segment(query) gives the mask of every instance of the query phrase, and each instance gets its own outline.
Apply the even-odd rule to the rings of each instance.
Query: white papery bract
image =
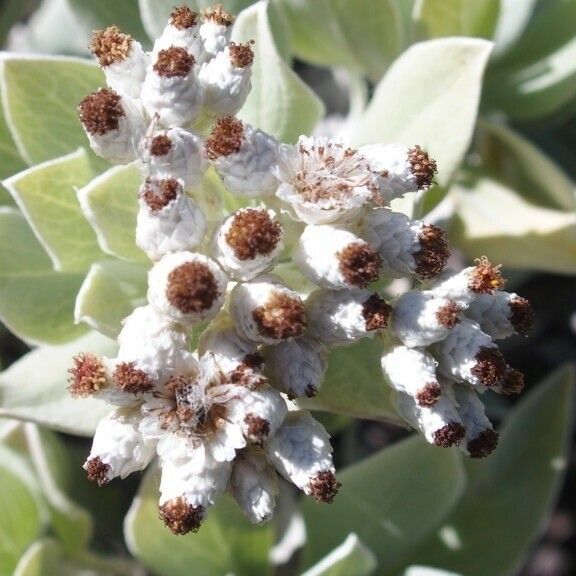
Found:
[[[214,57],[226,47],[230,40],[231,28],[234,18],[231,14],[223,10],[221,5],[217,5],[202,12],[203,21],[199,29],[199,34],[202,40],[204,46],[205,60],[209,60]]]
[[[160,36],[155,40],[152,52],[152,57],[156,57],[161,50],[167,49],[173,46],[183,48],[194,57],[195,61],[201,63],[204,58],[204,48],[202,39],[199,31],[201,23],[199,14],[191,10],[185,6],[180,6],[172,11],[169,21]]]

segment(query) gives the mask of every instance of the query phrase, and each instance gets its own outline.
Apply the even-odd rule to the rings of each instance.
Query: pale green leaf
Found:
[[[232,36],[235,41],[245,42],[254,39],[255,43],[254,47],[255,57],[252,69],[252,88],[245,105],[238,115],[243,120],[271,134],[282,142],[294,142],[299,135],[310,133],[323,114],[324,110],[322,102],[281,57],[280,53],[273,34],[270,21],[270,6],[268,2],[261,1],[243,11],[238,17],[234,25]]]
[[[356,534],[350,534],[343,543],[304,573],[301,576],[367,576],[373,573],[377,565],[376,559],[372,551],[363,544]]]
[[[70,396],[67,389],[69,375],[68,371],[73,365],[72,357],[82,352],[91,352],[97,355],[114,356],[117,346],[113,341],[97,333],[90,333],[85,336],[65,345],[55,346],[44,346],[30,352],[0,374],[0,416],[34,422],[52,429],[72,434],[89,436],[93,434],[99,420],[111,410],[105,402],[91,398],[75,399]]]
[[[449,182],[462,160],[469,146],[475,126],[484,69],[493,44],[485,40],[466,38],[448,38],[419,43],[407,50],[393,65],[377,87],[371,102],[352,133],[353,140],[358,144],[393,142],[409,145],[419,144],[428,151],[438,164],[437,183],[444,185]]]
[[[415,24],[418,28],[418,32],[424,37],[431,38],[458,36],[480,37],[491,39],[494,34],[499,14],[500,0],[475,0],[471,2],[467,0],[418,0],[414,8],[415,16]]]
[[[479,174],[468,182],[463,182],[453,187],[451,194],[456,207],[457,216],[450,234],[453,243],[463,250],[472,258],[485,254],[505,267],[523,268],[561,273],[576,273],[576,214],[536,206],[527,202],[515,191],[488,177]]]
[[[82,322],[101,333],[112,338],[116,338],[121,328],[121,320],[128,316],[136,306],[145,303],[147,284],[147,269],[142,265],[116,261],[95,262],[90,269],[76,299],[75,312],[75,322]]]
[[[125,260],[143,262],[148,262],[148,258],[135,244],[136,221],[138,210],[138,189],[142,181],[142,177],[136,166],[132,165],[113,167],[96,178],[86,186],[78,191],[78,198],[85,216],[95,230],[100,247],[104,252]]]
[[[21,56],[12,54],[4,54],[1,62],[1,73],[0,80],[4,110],[6,120],[22,158],[31,165],[58,157],[74,151],[79,147],[88,147],[88,142],[77,116],[77,106],[84,97],[105,83],[103,75],[95,63],[78,58],[62,57]],[[91,154],[99,167],[103,162]]]
[[[124,528],[126,541],[130,552],[148,568],[163,576],[188,576],[192,573],[196,576],[220,576],[231,574],[238,576],[268,575],[268,551],[274,541],[274,530],[271,524],[260,527],[253,526],[241,513],[236,503],[226,496],[219,497],[217,503],[209,512],[198,533],[185,536],[175,536],[165,527],[158,514],[158,483],[160,473],[155,467],[147,472],[126,518]]]
[[[77,189],[87,184],[92,178],[92,171],[84,149],[79,149],[72,154],[40,164],[19,173],[3,182],[12,195],[39,240],[50,257],[56,270],[71,271],[85,271],[95,259],[101,258],[103,254],[99,247],[93,230],[84,217],[77,198]]]
[[[501,432],[498,449],[487,459],[468,463],[469,487],[464,497],[434,536],[421,545],[411,556],[411,563],[423,564],[460,572],[468,576],[483,576],[515,573],[523,554],[541,531],[562,481],[568,463],[574,404],[574,371],[571,366],[556,371],[546,382],[536,387],[516,408],[509,416]]]
[[[21,157],[15,144],[5,119],[2,106],[0,105],[0,156],[2,160],[0,163],[0,178],[4,178],[24,169],[27,165]],[[0,104],[2,100],[2,85],[0,81]]]
[[[356,533],[362,542],[372,550],[377,557],[379,574],[384,574],[390,566],[409,553],[415,544],[437,527],[458,501],[464,489],[465,479],[458,452],[432,447],[419,437],[414,436],[344,470],[338,477],[343,485],[331,506],[321,505],[306,500],[303,509],[308,537],[304,553],[306,566],[316,561],[338,545],[349,531]]]
[[[62,574],[61,557],[61,552],[57,542],[51,539],[44,539],[35,542],[28,548],[20,559],[14,572],[13,576],[46,576]]]
[[[0,209],[0,290],[0,318],[9,329],[21,338],[31,343],[62,343],[77,337],[86,332],[86,327],[73,325],[73,315],[74,301],[83,279],[84,273],[68,272],[54,272],[51,262],[21,214],[16,210],[6,207]]]
[[[402,423],[392,405],[390,388],[385,384],[380,365],[380,360],[383,350],[382,341],[366,339],[351,347],[337,349],[330,354],[328,372],[318,395],[311,399],[299,399],[298,404],[305,408],[313,410],[321,410],[365,419],[384,420],[397,423]],[[352,394],[350,386],[355,386]]]
[[[494,60],[500,58],[510,50],[521,36],[529,22],[538,0],[500,0],[500,9],[494,39],[495,44],[492,56]]]
[[[425,566],[410,566],[401,576],[464,576],[453,572],[449,572],[442,570]]]

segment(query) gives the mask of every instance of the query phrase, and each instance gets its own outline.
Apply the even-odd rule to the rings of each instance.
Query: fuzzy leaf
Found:
[[[4,181],[6,188],[10,191],[34,232],[51,259],[56,270],[73,271],[85,270],[95,260],[104,255],[98,246],[94,232],[84,217],[77,198],[76,189],[85,185],[92,179],[92,171],[86,153],[82,148],[66,156],[37,165]]]
[[[0,164],[0,178],[4,178],[24,169],[27,165],[21,157],[15,144],[7,124],[2,106],[0,106],[0,156],[3,160]],[[2,96],[2,86],[0,81],[0,103]]]
[[[254,50],[255,57],[252,69],[252,89],[245,105],[237,116],[243,120],[271,134],[283,142],[294,142],[299,135],[309,133],[324,114],[324,107],[320,100],[282,58],[274,37],[270,21],[270,6],[268,2],[260,1],[243,11],[238,17],[234,25],[232,36],[235,41],[244,42],[255,40]]]
[[[566,212],[539,207],[527,202],[515,191],[486,176],[478,175],[473,180],[454,186],[451,192],[457,211],[457,217],[450,235],[451,239],[472,258],[484,254],[490,255],[505,267],[511,267],[562,273],[576,273],[576,216],[574,212]]]
[[[13,576],[44,576],[62,574],[61,557],[61,552],[57,542],[51,539],[43,539],[35,542],[29,547],[20,559],[14,572]]]
[[[133,165],[114,167],[103,173],[78,192],[78,198],[85,216],[95,230],[100,247],[104,252],[125,260],[147,263],[148,259],[135,243],[136,220],[138,209],[137,195],[142,178],[137,168]]]
[[[357,144],[385,142],[395,142],[410,145],[418,144],[425,148],[438,163],[437,183],[445,185],[450,181],[468,149],[475,125],[484,70],[493,44],[485,40],[466,38],[449,38],[422,42],[411,47],[395,62],[377,87],[371,102],[354,129],[352,137]]]
[[[500,9],[494,38],[495,44],[493,54],[493,60],[499,59],[511,49],[522,35],[529,22],[538,0],[500,0]]]
[[[260,527],[253,526],[242,515],[236,503],[226,496],[220,496],[217,503],[209,512],[208,517],[197,534],[190,534],[184,537],[173,535],[158,517],[158,487],[159,471],[153,467],[147,472],[125,521],[125,536],[129,551],[147,567],[157,573],[173,576],[188,576],[193,572],[195,576],[219,576],[232,573],[238,576],[250,576],[268,573],[268,551],[274,541],[274,530],[271,524]]]
[[[574,392],[574,368],[566,367],[557,371],[522,400],[506,420],[497,450],[485,461],[472,461],[468,462],[469,487],[464,497],[434,536],[421,545],[410,557],[411,563],[418,563],[461,572],[467,576],[484,576],[488,574],[514,574],[523,554],[541,531],[562,481],[568,461],[573,418]]]
[[[6,417],[33,422],[52,429],[72,434],[89,436],[93,434],[99,420],[110,411],[110,407],[103,402],[95,399],[73,399],[67,391],[68,371],[73,364],[72,357],[81,352],[91,352],[97,355],[114,356],[117,346],[113,341],[97,333],[90,333],[66,345],[41,347],[28,353],[0,374],[0,417]]]
[[[459,456],[456,452],[429,446],[419,437],[414,436],[344,470],[338,477],[343,485],[331,506],[318,505],[306,499],[303,508],[308,538],[304,551],[305,565],[316,561],[335,547],[350,530],[357,534],[361,541],[371,549],[377,557],[379,574],[385,574],[387,569],[409,552],[415,544],[437,527],[458,501],[464,489],[465,479]]]
[[[424,566],[410,566],[401,576],[463,576],[452,572],[448,572],[446,571]]]
[[[12,332],[30,343],[48,343],[55,344],[65,342],[77,337],[86,332],[86,327],[73,325],[73,308],[76,295],[83,279],[83,273],[71,272],[54,272],[51,262],[21,214],[16,210],[6,207],[0,209],[0,245],[3,249],[0,253],[0,318]]]

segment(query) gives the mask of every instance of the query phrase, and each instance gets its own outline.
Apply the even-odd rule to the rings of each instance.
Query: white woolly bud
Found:
[[[105,30],[95,32],[90,45],[91,52],[98,58],[100,66],[104,73],[108,86],[118,93],[135,98],[139,98],[142,82],[145,76],[147,64],[147,55],[143,52],[141,44],[115,26],[111,26]]]
[[[485,414],[485,408],[476,391],[468,387],[456,385],[454,389],[455,398],[458,404],[458,411],[463,422],[466,428],[466,435],[460,447],[464,452],[475,458],[480,458],[489,455],[496,447],[498,439],[498,435],[493,429],[492,424]]]
[[[140,414],[138,409],[119,408],[99,421],[94,437],[90,455],[84,466],[90,480],[102,485],[119,476],[124,478],[133,472],[144,469],[149,463],[155,454],[155,443],[144,440],[138,429]]]
[[[128,96],[123,96],[110,89],[100,89],[83,98],[78,107],[78,114],[89,140],[90,146],[95,153],[110,162],[117,164],[126,164],[137,158],[138,143],[145,132],[145,124],[143,115],[137,103]]]
[[[276,140],[261,130],[255,129],[230,115],[218,119],[205,145],[205,154],[221,178],[225,186],[231,193],[250,198],[264,197],[273,195],[278,185],[278,181],[273,173],[273,168],[275,164],[274,152],[278,145]]]
[[[438,360],[440,370],[447,376],[459,382],[467,382],[482,391],[486,388],[499,388],[508,373],[508,366],[489,335],[483,332],[478,324],[464,317],[449,333],[445,339],[436,345],[436,356]]]
[[[324,379],[328,364],[326,348],[314,339],[305,336],[286,342],[280,343],[265,350],[265,369],[275,387],[286,394],[291,398],[306,396],[311,397],[315,396],[319,390]]]
[[[533,318],[533,312],[528,300],[514,293],[500,292],[495,292],[491,294],[479,294],[472,302],[466,312],[467,316],[477,322],[483,331],[490,335],[494,339],[503,339],[515,334],[524,334],[530,329]]]
[[[312,138],[301,136],[296,145],[282,145],[278,148],[277,159],[277,176],[282,183],[276,193],[279,199],[289,204],[299,219],[308,224],[326,224],[350,220],[359,216],[362,208],[372,201],[376,188],[374,184],[374,175],[370,172],[364,159],[353,149],[346,147],[343,143],[322,137]]]
[[[457,405],[449,388],[444,388],[436,403],[431,406],[421,406],[412,395],[399,392],[395,395],[395,406],[400,416],[408,423],[423,434],[427,442],[437,446],[446,447],[458,444],[465,436],[465,428],[457,411]]]
[[[398,144],[374,144],[360,147],[358,152],[365,157],[372,172],[378,176],[377,183],[380,194],[386,203],[407,193],[428,189],[432,183],[433,178],[436,171],[436,163],[418,146],[410,147]]]
[[[148,178],[140,189],[139,208],[136,230],[136,243],[147,255],[151,260],[156,261],[169,253],[194,249],[203,241],[206,231],[206,220],[201,210],[195,202],[185,194],[181,181],[173,179],[166,179],[160,180]]]
[[[312,293],[307,300],[307,312],[309,323],[309,330],[311,334],[327,345],[346,345],[351,344],[363,337],[372,337],[376,331],[386,328],[391,312],[391,307],[382,299],[378,295],[365,290],[360,291],[338,290],[319,290]]]
[[[261,524],[267,522],[272,516],[275,506],[275,497],[279,492],[277,475],[275,470],[268,462],[264,453],[259,448],[248,448],[239,452],[234,462],[229,486],[232,494],[246,516],[255,524]]]
[[[267,442],[267,453],[269,461],[273,464],[281,475],[292,482],[308,495],[321,502],[331,502],[339,489],[340,484],[335,477],[335,471],[332,461],[332,449],[329,439],[329,435],[321,424],[316,421],[307,411],[293,411],[288,413],[283,424],[274,436]]]
[[[411,221],[404,214],[391,211],[385,208],[379,208],[368,213],[362,224],[362,235],[366,240],[378,253],[382,259],[383,265],[383,274],[387,276],[397,278],[409,275],[416,275],[422,279],[432,278],[441,272],[445,265],[449,255],[446,236],[442,230],[435,226],[425,224],[419,220]]]
[[[183,181],[185,190],[199,183],[205,170],[206,166],[203,156],[203,142],[199,137],[184,129],[178,127],[174,127],[167,130],[157,131],[150,136],[143,139],[141,143],[141,158],[149,175],[159,179],[179,179]]]
[[[264,209],[246,208],[235,212],[226,219],[215,232],[212,243],[214,256],[233,279],[249,280],[273,267],[283,248],[283,230],[281,224],[274,219],[275,213]]]
[[[150,304],[172,321],[188,324],[192,324],[212,318],[217,314],[223,304],[226,292],[227,280],[226,276],[214,261],[201,254],[186,252],[176,252],[165,256],[154,265],[149,274],[148,300]]]
[[[432,356],[423,350],[408,348],[404,346],[396,346],[382,356],[381,363],[383,372],[391,386],[396,390],[411,395],[419,406],[431,406],[435,405],[443,392],[437,380],[436,369],[437,363]]]
[[[329,225],[309,225],[305,229],[300,238],[292,259],[305,276],[321,287],[333,289],[350,288],[365,288],[369,283],[378,279],[382,262],[380,256],[363,240],[348,230]]]
[[[183,48],[177,47],[171,47],[160,51],[147,70],[141,93],[141,100],[149,116],[153,118],[157,117],[159,122],[163,126],[183,126],[189,124],[195,120],[201,109],[203,101],[203,91],[195,75],[195,58]]]
[[[155,41],[151,57],[155,58],[161,50],[177,47],[183,48],[194,57],[196,62],[202,62],[204,57],[204,51],[202,39],[199,34],[200,22],[199,15],[186,6],[182,6],[173,9],[168,23],[159,37]]]
[[[209,60],[214,57],[226,47],[229,43],[232,25],[234,19],[232,15],[222,9],[221,5],[217,5],[204,11],[203,12],[203,21],[199,29],[199,33],[204,45],[205,60]]]
[[[305,329],[306,321],[304,305],[297,293],[284,286],[275,276],[262,276],[252,281],[237,285],[232,291],[230,299],[230,313],[240,334],[246,339],[256,342],[268,344],[273,344],[301,336]]]
[[[215,116],[232,115],[236,114],[243,106],[251,89],[251,67],[254,56],[249,44],[245,45],[230,43],[225,49],[203,65],[198,75],[198,79],[204,90],[204,110],[207,114]]]
[[[448,299],[435,297],[433,292],[416,290],[412,290],[402,295],[396,302],[394,306],[391,325],[392,333],[402,341],[407,347],[427,346],[446,337],[449,332],[459,321],[459,316],[461,309],[456,303]]]

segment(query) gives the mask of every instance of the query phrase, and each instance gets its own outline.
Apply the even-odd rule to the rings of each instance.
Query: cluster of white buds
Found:
[[[485,452],[490,426],[475,395],[447,383],[467,381],[478,392],[490,387],[505,392],[518,385],[518,376],[502,362],[491,340],[522,330],[529,314],[518,297],[495,291],[499,280],[487,263],[453,276],[440,277],[449,255],[444,231],[391,210],[391,199],[429,188],[437,166],[419,146],[377,145],[353,149],[334,139],[301,137],[295,145],[285,144],[234,117],[248,96],[253,55],[251,44],[239,45],[229,41],[233,17],[217,6],[198,14],[183,6],[173,10],[169,23],[149,54],[136,41],[115,27],[96,33],[91,46],[105,74],[108,86],[83,99],[78,112],[94,152],[115,163],[137,162],[143,172],[135,241],[153,262],[148,279],[148,302],[122,321],[117,358],[99,358],[87,352],[76,357],[71,372],[70,394],[101,398],[117,408],[99,424],[86,468],[89,477],[101,484],[143,468],[156,456],[161,469],[160,516],[176,535],[197,530],[219,493],[230,492],[253,523],[265,522],[274,512],[278,473],[319,502],[331,502],[338,490],[328,433],[292,400],[318,394],[326,373],[329,348],[350,345],[361,339],[392,332],[397,344],[383,359],[383,367],[400,398],[399,410],[433,442],[446,446],[466,436],[469,453]],[[217,173],[226,189],[246,205],[218,221],[209,221],[191,195],[209,166]],[[392,306],[381,297],[378,281],[400,277],[433,282],[429,289],[409,292]],[[290,259],[316,289],[306,295],[288,286],[273,272],[280,259]],[[191,328],[201,323],[204,328],[196,350],[191,350]]]

